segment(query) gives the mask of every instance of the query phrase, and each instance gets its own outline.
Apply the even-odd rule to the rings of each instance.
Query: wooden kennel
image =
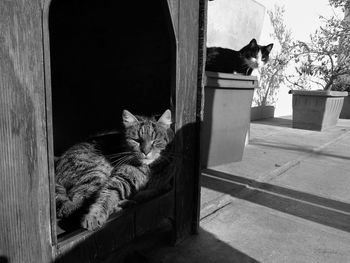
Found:
[[[0,262],[109,262],[116,258],[121,248],[131,243],[136,238],[154,229],[165,219],[171,220],[173,239],[178,241],[197,230],[199,216],[199,127],[201,108],[201,93],[203,29],[200,24],[204,16],[201,6],[205,5],[205,1],[187,0],[162,0],[127,3],[133,1],[31,0],[0,1],[0,201]],[[54,156],[85,136],[102,128],[112,128],[111,123],[118,123],[119,112],[126,107],[131,111],[150,113],[167,109],[172,110],[176,133],[177,169],[172,190],[155,199],[126,210],[112,217],[106,226],[95,232],[80,230],[60,234],[56,223],[54,184]],[[147,27],[155,27],[148,32]],[[157,16],[154,10],[162,14]]]

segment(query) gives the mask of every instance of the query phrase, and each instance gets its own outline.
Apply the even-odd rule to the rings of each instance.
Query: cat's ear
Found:
[[[253,47],[257,46],[257,42],[255,38],[254,38],[250,41],[249,46],[252,47]]]
[[[268,52],[272,52],[271,51],[273,47],[273,43],[270,44],[265,47]]]
[[[124,126],[127,127],[137,124],[138,122],[137,118],[132,114],[128,111],[127,110],[123,110],[122,117]]]
[[[157,123],[164,127],[164,128],[168,129],[172,123],[171,115],[171,111],[168,109],[167,109],[158,120]]]

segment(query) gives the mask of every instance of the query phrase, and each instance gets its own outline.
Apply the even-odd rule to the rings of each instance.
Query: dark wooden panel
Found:
[[[51,258],[50,217],[48,179],[45,100],[41,14],[41,3],[37,0],[26,1],[14,0],[12,1],[0,1],[0,139],[0,254],[1,258],[10,262],[49,262]]]
[[[155,229],[159,226],[164,219],[170,219],[172,222],[174,219],[174,206],[175,202],[174,197],[174,191],[172,191],[158,198],[153,202],[149,202],[143,205],[136,211],[135,216],[135,232],[136,236],[140,236],[150,230]]]
[[[106,231],[101,231],[95,234],[95,239],[96,245],[99,258],[104,258],[124,245],[132,241],[135,237],[135,216],[133,212],[121,218],[118,218],[110,222]]]
[[[133,241],[134,238],[159,227],[163,221],[169,219],[172,221],[174,218],[174,190],[153,199],[121,211],[111,216],[106,225],[98,231],[91,232],[81,229],[59,238],[57,247],[56,262],[98,262],[102,261],[126,245]]]
[[[192,227],[196,216],[195,211],[196,204],[195,204],[198,187],[196,184],[199,173],[197,141],[199,136],[197,120],[196,116],[197,112],[197,87],[198,55],[199,1],[195,0],[187,0],[185,1],[180,1],[179,10],[179,20],[178,39],[179,43],[178,52],[178,84],[176,92],[176,127],[177,133],[176,148],[176,152],[183,154],[182,159],[179,163],[179,169],[176,180],[176,231],[177,239],[184,237],[192,231]]]
[[[204,115],[204,90],[205,74],[206,52],[206,45],[207,17],[207,10],[208,0],[199,0],[199,18],[198,53],[198,75],[197,84],[198,86],[197,91],[197,107],[196,111],[197,117],[197,126],[196,133],[198,134],[195,146],[198,151],[199,149],[199,154],[197,154],[196,162],[198,171],[200,171],[200,163],[201,158],[200,153],[201,153],[200,148],[201,147],[200,142],[200,125],[203,119]],[[195,200],[194,202],[196,205],[194,209],[194,214],[193,229],[195,233],[198,233],[199,228],[201,191],[201,175],[199,174],[195,179],[194,183],[195,185],[194,196],[195,194]]]
[[[69,263],[67,262],[99,262],[104,258],[114,251],[115,251],[132,240],[135,236],[134,231],[134,211],[132,210],[121,214],[121,216],[114,217],[100,230],[93,232],[84,231],[74,236],[68,238],[64,241],[59,242],[58,247],[58,251],[55,262]]]

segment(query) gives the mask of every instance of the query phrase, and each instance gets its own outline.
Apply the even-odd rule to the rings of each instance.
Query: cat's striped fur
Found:
[[[158,193],[168,186],[172,175],[168,169],[171,158],[171,152],[170,147],[174,134],[171,128],[171,113],[168,109],[159,119],[135,116],[124,109],[123,114],[124,133],[123,140],[123,152],[117,153],[111,156],[106,156],[100,151],[95,143],[86,142],[75,145],[69,149],[57,160],[55,169],[56,183],[56,204],[57,216],[61,218],[67,218],[82,208],[86,209],[81,218],[81,226],[87,229],[92,230],[102,226],[113,212],[119,210],[122,202],[129,199],[140,200]]]

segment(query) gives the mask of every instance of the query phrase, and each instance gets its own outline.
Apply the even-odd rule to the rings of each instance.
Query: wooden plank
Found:
[[[46,130],[45,92],[44,88],[41,10],[41,4],[39,0],[26,1],[15,0],[11,1],[0,1],[0,138],[0,256],[10,262],[51,262],[50,213],[48,178]]]
[[[187,1],[180,1],[179,12],[179,26],[178,39],[179,43],[178,52],[178,56],[177,75],[179,80],[176,92],[176,148],[176,152],[182,154],[182,157],[178,164],[179,170],[175,181],[176,189],[176,217],[175,221],[176,227],[176,239],[180,240],[191,232],[195,216],[195,194],[198,188],[195,184],[199,175],[198,164],[198,159],[199,150],[196,143],[199,135],[196,115],[197,111],[197,87],[198,54],[199,2],[195,0],[189,0]]]
[[[53,137],[53,131],[52,108],[52,99],[51,72],[50,53],[49,30],[49,8],[52,0],[43,0],[43,36],[44,52],[43,56],[44,60],[45,85],[46,101],[46,110],[47,116],[46,120],[47,126],[47,135],[48,157],[48,167],[49,183],[50,195],[51,233],[51,238],[54,246],[57,242],[56,216],[55,195],[55,188],[54,165],[54,160]]]
[[[206,54],[207,32],[207,20],[208,0],[200,0],[199,3],[199,45],[198,50],[199,48],[198,55],[198,85],[197,108],[197,118],[199,122],[203,121],[204,107],[204,88],[206,79],[205,74]]]
[[[131,243],[135,237],[140,236],[149,231],[156,229],[164,219],[174,219],[174,191],[171,191],[148,201],[113,214],[104,227],[99,230],[92,232],[83,229],[79,229],[72,233],[66,235],[58,239],[56,259],[57,257],[57,262],[77,262],[79,258],[83,262],[99,262],[123,247]]]
[[[83,263],[97,262],[97,245],[94,238],[93,234],[89,235],[88,235],[83,239],[78,242],[71,242],[69,245],[69,250],[63,252],[62,254],[60,250],[59,249],[54,262],[57,263],[66,263],[85,262]]]
[[[95,234],[95,240],[97,249],[97,253],[99,258],[104,258],[108,255],[120,248],[126,244],[131,242],[135,237],[135,212],[121,218],[118,218],[109,223],[108,227],[105,231],[101,231]]]
[[[135,235],[140,236],[145,233],[149,231],[158,227],[164,219],[174,221],[174,206],[175,202],[174,197],[174,190],[156,199],[157,200],[153,202],[149,202],[141,206],[135,214]]]
[[[173,229],[173,224],[168,221],[149,232],[141,236],[135,238],[132,243],[127,246],[125,246],[109,255],[104,259],[100,262],[107,263],[125,262],[126,257],[128,258],[128,262],[145,262],[144,260],[136,258],[130,259],[130,255],[135,255],[135,251],[142,253],[147,252],[146,253],[155,249],[158,247],[163,246],[167,244],[171,245],[171,240]]]
[[[199,0],[199,22],[198,45],[198,58],[197,93],[196,117],[197,123],[197,128],[196,133],[198,134],[195,146],[198,151],[199,149],[199,154],[196,155],[196,161],[198,172],[202,168],[200,167],[201,159],[200,150],[201,146],[200,129],[200,125],[203,120],[204,116],[204,98],[205,76],[206,51],[207,27],[207,12],[208,0]],[[194,201],[195,205],[194,208],[193,231],[194,233],[198,233],[201,210],[201,180],[202,176],[198,175],[195,179],[194,184]]]
[[[103,228],[94,232],[85,231],[64,241],[59,243],[59,248],[56,257],[56,261],[65,263],[72,262],[100,262],[102,258],[104,258],[110,254],[131,241],[135,237],[134,230],[134,211],[123,213],[122,216],[111,219]]]

